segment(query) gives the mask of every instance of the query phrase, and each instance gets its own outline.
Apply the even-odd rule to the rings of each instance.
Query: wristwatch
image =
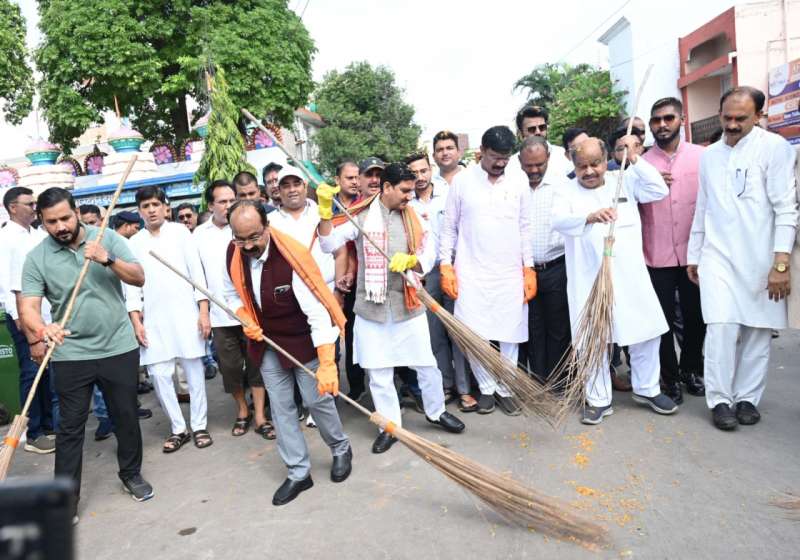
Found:
[[[111,253],[108,253],[107,257],[107,261],[103,264],[103,266],[108,267],[112,266],[116,261],[116,257]]]
[[[778,262],[780,263],[775,263],[773,267],[777,272],[782,273],[786,272],[789,268],[789,264],[782,262]]]

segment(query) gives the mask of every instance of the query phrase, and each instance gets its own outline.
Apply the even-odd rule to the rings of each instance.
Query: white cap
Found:
[[[305,182],[307,181],[305,174],[303,174],[301,170],[294,166],[286,165],[279,171],[277,180],[279,184],[285,177],[293,176],[298,178]]]

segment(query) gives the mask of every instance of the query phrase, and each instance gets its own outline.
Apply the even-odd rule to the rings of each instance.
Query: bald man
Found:
[[[649,406],[658,414],[673,414],[678,406],[659,390],[660,366],[659,358],[660,336],[667,331],[667,324],[647,271],[643,254],[641,224],[637,204],[661,200],[669,192],[659,172],[631,150],[640,140],[631,134],[622,140],[631,148],[630,165],[625,171],[618,207],[613,208],[618,179],[617,172],[607,172],[607,154],[605,143],[596,138],[589,138],[572,149],[571,156],[577,176],[558,190],[553,209],[553,228],[564,236],[567,277],[569,281],[567,289],[573,336],[603,260],[604,240],[608,233],[608,224],[616,222],[615,241],[611,260],[614,298],[612,342],[630,349],[634,401]],[[599,424],[605,416],[612,414],[610,373],[607,362],[601,369],[588,376],[586,384],[586,403],[581,421],[585,424]]]

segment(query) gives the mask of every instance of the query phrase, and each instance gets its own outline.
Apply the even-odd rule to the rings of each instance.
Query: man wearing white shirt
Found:
[[[531,219],[534,267],[537,274],[537,295],[529,304],[529,337],[526,353],[530,369],[543,379],[547,379],[571,344],[570,318],[567,296],[567,281],[564,242],[563,236],[552,228],[552,208],[556,191],[563,182],[563,177],[555,181],[549,167],[550,154],[548,144],[541,136],[529,136],[522,144],[519,154],[520,163],[529,180],[531,200]]]
[[[442,130],[434,135],[433,140],[433,158],[438,168],[438,172],[434,177],[434,183],[439,179],[448,185],[451,184],[455,176],[466,168],[459,164],[459,160],[460,154],[457,135],[448,130]]]
[[[241,325],[218,306],[212,305],[210,312],[211,329],[223,381],[224,391],[232,396],[237,406],[237,415],[231,432],[233,436],[238,437],[246,434],[252,421],[245,396],[245,380],[251,391],[254,410],[255,432],[266,439],[275,439],[274,427],[265,417],[265,397],[266,393],[258,366],[247,359],[246,340]],[[227,180],[216,180],[211,183],[204,194],[209,209],[212,213],[211,219],[197,227],[193,233],[205,274],[208,290],[221,300],[224,296],[224,283],[227,249],[232,239],[232,231],[228,223],[227,212],[237,198],[232,186]]]
[[[571,152],[577,177],[561,185],[553,203],[552,220],[553,228],[564,236],[568,283],[567,288],[572,330],[576,329],[603,261],[605,240],[610,222],[616,222],[611,263],[613,280],[613,320],[611,342],[630,348],[630,353],[634,402],[649,406],[658,414],[673,414],[677,409],[676,404],[659,390],[660,369],[659,352],[661,335],[668,330],[664,315],[646,269],[642,244],[641,222],[637,204],[660,200],[668,194],[668,189],[659,172],[635,153],[631,153],[631,164],[626,171],[617,209],[613,209],[617,180],[616,172],[607,172],[607,151],[604,142],[596,138],[587,138]],[[613,414],[610,371],[607,363],[586,378],[586,404],[581,422],[594,425],[601,423],[604,417]],[[631,135],[624,138],[630,150],[638,139]]]
[[[786,140],[757,126],[766,99],[763,93],[752,87],[738,87],[723,95],[720,102],[720,119],[724,136],[704,151],[700,161],[700,185],[689,242],[687,274],[692,281],[699,284],[703,317],[707,325],[704,353],[704,371],[707,403],[716,427],[725,431],[757,423],[761,417],[757,407],[764,390],[770,352],[771,330],[787,327],[786,297],[789,292],[790,279],[789,262],[798,220],[794,173],[795,151]]]
[[[511,174],[504,172],[517,141],[508,127],[496,126],[487,130],[482,137],[480,163],[457,175],[450,188],[441,232],[439,253],[442,291],[455,300],[454,315],[468,325],[485,340],[497,342],[501,353],[516,364],[518,356],[518,345],[528,340],[528,301],[535,295],[535,274],[533,266],[528,184],[521,171]],[[506,415],[519,415],[521,411],[506,387],[499,385],[479,362],[469,361],[480,388],[478,413],[487,414],[494,410],[496,401]]]
[[[160,404],[171,423],[171,434],[166,440],[162,449],[165,454],[175,452],[193,437],[196,448],[209,447],[213,442],[207,430],[207,401],[202,359],[206,352],[205,340],[210,334],[209,302],[205,295],[195,290],[191,290],[166,267],[149,254],[152,249],[200,285],[205,286],[203,269],[195,242],[189,230],[182,225],[166,221],[167,199],[160,187],[146,186],[139,189],[135,195],[138,208],[146,227],[130,239],[130,247],[144,269],[147,280],[143,287],[125,285],[127,307],[140,348],[141,364],[146,366]],[[177,360],[181,363],[186,376],[190,394],[190,415],[192,434],[188,433],[172,380]]]
[[[48,235],[30,226],[36,218],[35,203],[32,190],[25,187],[13,187],[4,194],[3,205],[11,218],[0,231],[0,292],[6,312],[6,323],[15,345],[20,371],[20,401],[25,402],[38,369],[37,364],[32,360],[32,356],[43,356],[47,347],[41,339],[29,345],[28,340],[36,339],[34,333],[24,333],[19,320],[16,293],[21,292],[22,265],[29,251]],[[44,429],[53,430],[57,404],[51,391],[48,369],[40,382],[30,408],[24,450],[42,454],[55,452],[55,443],[44,434]],[[43,301],[43,313],[49,321],[49,305]]]

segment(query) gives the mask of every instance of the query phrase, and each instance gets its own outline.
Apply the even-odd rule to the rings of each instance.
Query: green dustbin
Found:
[[[19,390],[19,379],[20,375],[17,357],[15,347],[10,333],[6,325],[6,314],[4,309],[0,306],[0,403],[4,404],[11,415],[20,413]]]

